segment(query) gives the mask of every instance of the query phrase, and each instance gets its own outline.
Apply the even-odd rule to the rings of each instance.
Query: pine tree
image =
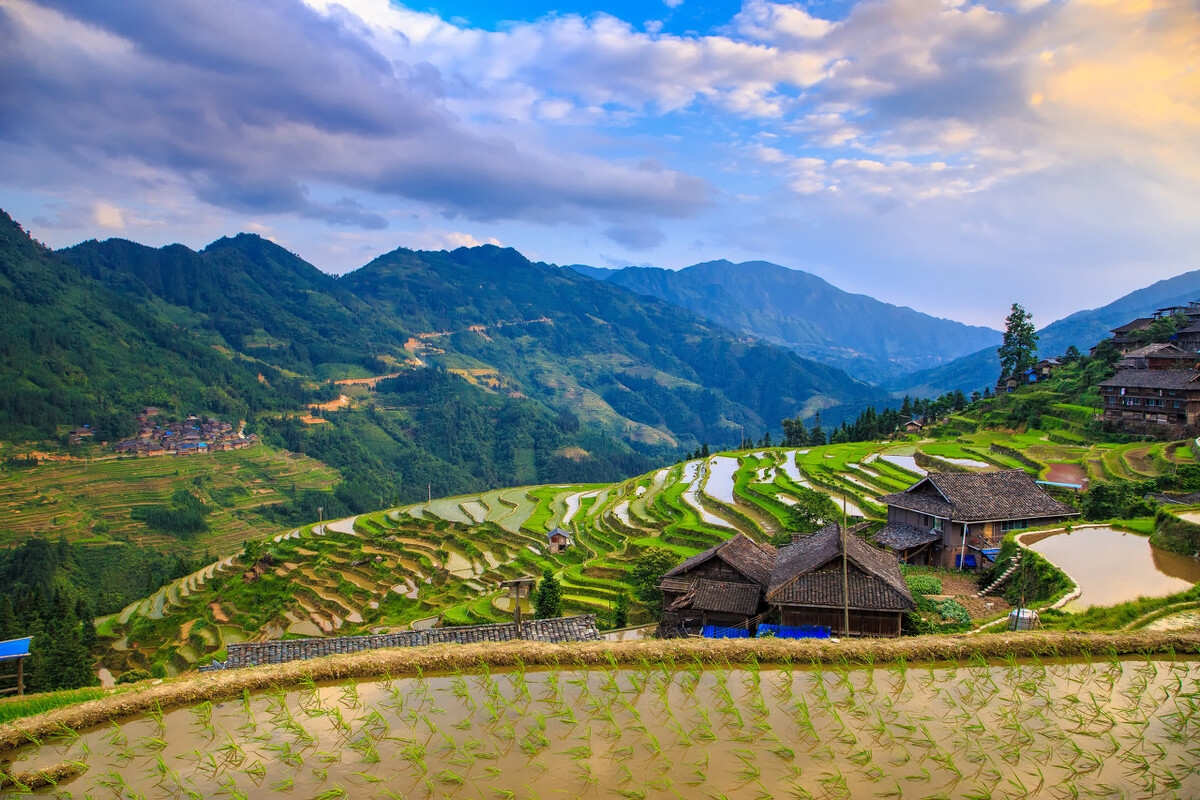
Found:
[[[1017,303],[1013,303],[1010,314],[1006,319],[1006,328],[1001,345],[998,350],[1001,366],[1000,380],[1005,380],[1010,377],[1021,373],[1036,363],[1037,342],[1039,337],[1032,322],[1032,315]]]
[[[614,628],[620,628],[626,627],[628,623],[629,597],[628,592],[622,591],[617,598],[614,609]]]
[[[809,432],[809,443],[813,446],[820,446],[826,444],[826,437],[821,425],[820,413],[818,411],[814,417],[813,425]]]
[[[535,617],[539,619],[555,618],[561,616],[562,610],[562,594],[561,585],[550,567],[546,567],[544,571],[542,578],[534,594],[534,605]]]

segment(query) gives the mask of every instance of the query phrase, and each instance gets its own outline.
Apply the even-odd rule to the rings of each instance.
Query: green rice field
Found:
[[[488,670],[305,685],[146,715],[79,732],[68,729],[10,752],[7,769],[25,772],[64,763],[82,774],[46,791],[58,797],[106,797],[515,798],[584,797],[647,798],[836,798],[1195,797],[1200,791],[1200,661],[1184,658],[1113,658],[1070,661],[1038,659],[922,665],[899,663],[864,668],[797,665],[704,667],[699,663],[645,662],[635,667]]]

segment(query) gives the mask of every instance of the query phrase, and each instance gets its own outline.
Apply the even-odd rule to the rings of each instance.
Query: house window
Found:
[[[932,530],[940,532],[944,531],[944,519],[934,517],[932,525]]]
[[[1028,526],[1028,520],[1011,520],[1001,522],[1001,532],[1007,532],[1017,530],[1025,530]]]
[[[1176,400],[1174,401],[1173,402],[1173,407],[1176,409],[1182,408],[1182,404],[1180,401]]]

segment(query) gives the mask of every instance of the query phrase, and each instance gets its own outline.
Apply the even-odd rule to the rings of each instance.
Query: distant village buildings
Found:
[[[182,456],[241,449],[253,445],[258,440],[255,434],[247,436],[228,423],[209,417],[205,419],[191,414],[185,420],[176,422],[160,421],[158,409],[147,408],[136,419],[138,427],[137,436],[117,442],[115,449],[119,454],[145,456],[157,456],[170,455]]]

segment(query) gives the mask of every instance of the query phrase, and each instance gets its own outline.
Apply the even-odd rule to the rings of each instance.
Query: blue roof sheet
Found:
[[[15,639],[4,641],[0,641],[0,661],[30,656],[31,637]]]

